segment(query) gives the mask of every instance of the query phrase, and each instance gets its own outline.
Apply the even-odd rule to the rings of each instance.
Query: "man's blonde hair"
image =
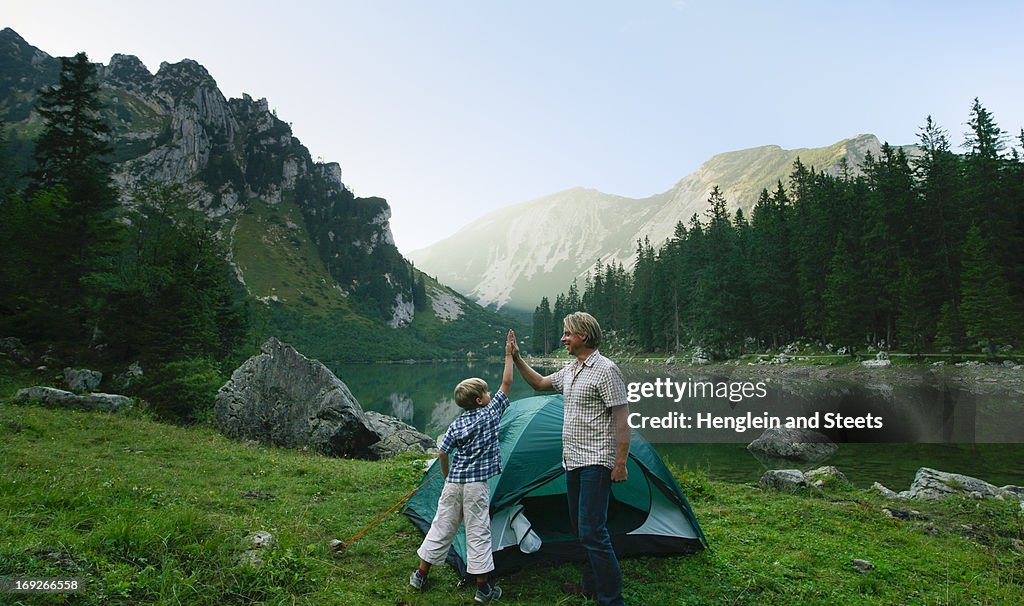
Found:
[[[477,407],[477,399],[482,397],[488,390],[488,384],[482,379],[474,377],[461,381],[456,387],[454,391],[455,402],[460,407],[464,409],[471,409]]]
[[[599,345],[601,341],[601,329],[597,320],[591,314],[584,312],[575,312],[566,316],[563,321],[563,328],[573,334],[579,335],[584,338],[584,342],[588,347],[596,349]]]

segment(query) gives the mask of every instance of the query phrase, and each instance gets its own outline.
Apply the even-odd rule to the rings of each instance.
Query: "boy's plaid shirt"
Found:
[[[485,481],[501,472],[501,457],[499,445],[499,420],[509,404],[508,396],[499,389],[485,407],[464,412],[452,422],[442,439],[439,450],[452,456],[447,482],[464,483]]]

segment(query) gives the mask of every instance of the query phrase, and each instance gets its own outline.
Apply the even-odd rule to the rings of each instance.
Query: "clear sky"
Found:
[[[113,53],[135,54],[155,73],[161,63],[191,58],[206,66],[227,97],[264,97],[316,158],[341,163],[344,181],[358,196],[384,196],[392,206],[392,227],[399,249],[406,252],[430,245],[492,210],[578,186],[638,198],[665,191],[716,153],[772,144],[788,149],[824,146],[866,132],[894,144],[914,143],[928,114],[960,144],[975,96],[1013,138],[1024,128],[1024,35],[1024,1],[650,0],[620,1],[354,0],[265,2],[35,0],[3,3],[0,27],[11,27],[31,44],[56,57],[85,50],[93,61],[107,63]]]

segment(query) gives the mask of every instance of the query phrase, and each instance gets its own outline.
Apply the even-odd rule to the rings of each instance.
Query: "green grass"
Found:
[[[333,538],[348,539],[415,487],[422,473],[412,457],[380,462],[334,459],[304,452],[233,442],[206,427],[183,428],[154,422],[139,413],[121,415],[57,410],[1,403],[0,422],[0,576],[72,576],[86,579],[86,591],[71,595],[0,596],[3,604],[397,604],[412,605],[471,604],[472,593],[455,588],[456,576],[447,566],[434,571],[427,592],[416,595],[406,585],[422,535],[403,517],[394,512],[350,546],[341,558],[332,557],[326,544]],[[628,604],[1019,604],[1024,591],[1024,562],[1010,542],[1022,538],[1022,519],[1017,503],[958,499],[942,503],[889,503],[868,492],[848,488],[819,495],[767,494],[753,486],[711,481],[699,472],[677,473],[714,548],[700,555],[624,560],[625,597]],[[522,570],[498,579],[505,592],[502,603],[583,605],[584,601],[559,594],[560,583],[578,578],[575,565]],[[260,529],[272,533],[278,541],[257,569],[240,561],[245,536]],[[897,520],[884,515],[882,507],[918,510],[923,519]],[[854,558],[870,560],[877,568],[863,575],[849,562]]]
[[[253,296],[259,298],[275,297],[284,304],[311,316],[320,316],[338,311],[352,312],[351,307],[339,291],[334,288],[335,281],[324,265],[306,232],[305,222],[298,207],[289,194],[277,205],[270,205],[260,200],[253,200],[245,211],[238,215],[233,234],[233,258],[243,274],[247,287]]]

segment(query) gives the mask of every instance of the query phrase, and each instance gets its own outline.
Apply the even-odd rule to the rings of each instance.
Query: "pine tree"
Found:
[[[931,308],[927,299],[924,272],[909,261],[902,260],[900,270],[900,279],[897,289],[899,314],[896,323],[896,334],[900,348],[915,353],[922,353],[935,331],[935,325]]]
[[[217,236],[215,227],[205,217],[189,210],[189,197],[181,186],[153,185],[140,188],[133,195],[130,238],[122,250],[112,271],[90,276],[109,296],[104,325],[108,335],[123,335],[112,339],[114,349],[124,346],[124,359],[143,356],[162,361],[169,361],[187,354],[209,355],[220,359],[242,340],[235,323],[241,322],[233,287],[237,284],[221,239]]]
[[[912,161],[915,174],[917,192],[915,199],[917,206],[911,213],[917,228],[919,249],[910,254],[911,258],[921,259],[920,268],[927,299],[931,302],[932,314],[937,317],[941,306],[946,303],[957,307],[959,298],[960,247],[967,229],[964,222],[967,216],[961,205],[960,160],[950,149],[947,133],[928,116],[925,125],[919,132],[920,148],[923,153]]]
[[[110,130],[101,117],[102,104],[96,79],[96,68],[82,52],[72,58],[62,57],[58,86],[40,92],[37,110],[43,121],[43,129],[36,143],[34,154],[36,166],[32,173],[31,195],[45,190],[59,193],[67,198],[57,221],[58,236],[53,242],[63,260],[57,283],[53,285],[56,306],[64,311],[68,331],[85,330],[87,321],[86,302],[83,280],[90,272],[101,270],[116,253],[120,229],[115,220],[118,207],[117,194],[112,184],[110,167],[107,157],[111,150],[107,140]]]
[[[874,333],[891,343],[898,304],[896,290],[900,281],[899,261],[914,254],[919,248],[914,231],[915,224],[910,221],[914,194],[912,174],[908,161],[902,150],[896,150],[886,143],[882,148],[880,157],[876,161],[869,155],[864,167],[867,177],[865,199],[856,201],[864,206],[866,223],[862,240],[864,261],[871,269],[873,279],[865,284],[870,290],[866,295],[873,308],[871,315],[875,322]]]
[[[655,349],[654,289],[655,253],[648,239],[637,242],[637,261],[634,268],[633,289],[633,296],[630,309],[630,324],[631,330],[639,345],[646,350]]]
[[[838,236],[830,263],[830,270],[826,280],[826,287],[823,297],[826,336],[838,345],[848,347],[851,355],[863,342],[863,337],[867,328],[865,324],[861,285],[853,257],[843,238]]]
[[[413,280],[412,298],[414,305],[414,309],[417,311],[423,311],[427,309],[428,305],[428,299],[426,293],[426,289],[424,277],[422,273],[418,273]]]
[[[551,308],[547,297],[542,297],[540,304],[535,309],[533,320],[533,348],[535,353],[547,355],[552,351],[552,347],[555,335]]]
[[[973,220],[986,236],[994,261],[1008,283],[1017,292],[1024,294],[1024,268],[1021,263],[1024,258],[1021,252],[1024,245],[1016,228],[1016,218],[1020,201],[1012,197],[1013,188],[1008,186],[1008,179],[1012,174],[1010,161],[1005,158],[1006,141],[1004,132],[996,125],[994,117],[976,98],[972,107],[964,145],[967,149],[964,164],[964,195]]]
[[[961,294],[960,314],[966,335],[971,342],[986,348],[1013,342],[1019,328],[1018,317],[1009,293],[1009,287],[992,254],[988,239],[977,225],[973,225],[969,230],[962,249]]]

